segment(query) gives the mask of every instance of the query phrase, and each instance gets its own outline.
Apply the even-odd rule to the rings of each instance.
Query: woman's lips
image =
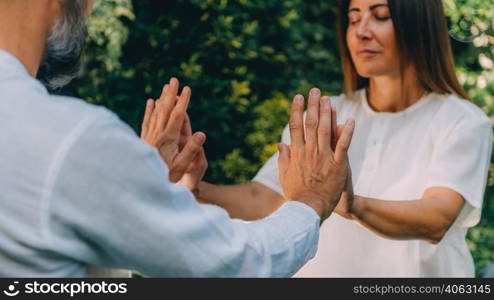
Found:
[[[371,50],[365,49],[366,50],[361,50],[357,52],[357,56],[364,58],[370,58],[375,56],[379,54],[379,52]]]

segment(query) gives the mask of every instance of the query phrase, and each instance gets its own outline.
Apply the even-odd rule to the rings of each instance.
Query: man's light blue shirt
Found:
[[[250,277],[291,276],[316,253],[319,230],[319,216],[310,207],[298,202],[288,202],[268,218],[250,223],[231,219],[223,209],[215,206],[198,204],[190,191],[168,181],[168,170],[155,149],[148,146],[125,124],[109,111],[77,99],[50,95],[40,82],[29,76],[24,67],[15,57],[4,51],[0,50],[0,168],[0,277],[87,277],[87,266],[92,265],[107,268],[136,270],[148,276],[181,277],[195,276]]]

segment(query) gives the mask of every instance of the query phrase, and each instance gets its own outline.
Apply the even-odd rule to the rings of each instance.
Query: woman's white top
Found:
[[[401,201],[421,199],[425,190],[431,187],[444,187],[452,189],[462,195],[467,202],[454,224],[440,243],[435,245],[422,240],[393,240],[380,237],[354,221],[345,219],[334,213],[322,226],[318,251],[315,257],[295,275],[302,277],[474,277],[474,264],[465,239],[468,228],[476,225],[479,221],[491,155],[492,135],[491,121],[482,110],[470,102],[451,95],[429,94],[402,112],[396,113],[386,113],[376,112],[369,106],[365,90],[356,91],[350,99],[343,96],[333,98],[332,102],[338,113],[338,124],[344,123],[347,118],[356,118],[356,128],[349,154],[353,177],[354,190],[357,195],[391,201]],[[277,154],[275,154],[258,173],[254,180],[261,183],[282,194],[278,178]],[[282,141],[290,145],[289,131],[285,128]]]

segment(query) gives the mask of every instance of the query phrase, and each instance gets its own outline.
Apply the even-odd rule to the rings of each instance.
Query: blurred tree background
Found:
[[[194,129],[206,132],[208,136],[206,150],[210,166],[205,179],[214,183],[247,183],[264,162],[275,152],[283,127],[288,122],[290,99],[297,93],[307,94],[310,87],[317,86],[330,95],[339,95],[342,89],[342,79],[335,25],[336,17],[336,0],[188,0],[163,1],[151,0],[95,0],[95,8],[89,24],[89,41],[86,51],[87,68],[84,75],[60,92],[78,96],[92,103],[105,106],[115,112],[138,133],[146,99],[159,97],[163,84],[174,75],[193,89],[190,111]],[[490,116],[494,116],[494,0],[444,0],[450,26],[458,73],[462,82],[475,103],[484,109]],[[494,260],[494,179],[490,177],[481,224],[469,231],[469,245],[473,253],[479,274],[487,263]]]

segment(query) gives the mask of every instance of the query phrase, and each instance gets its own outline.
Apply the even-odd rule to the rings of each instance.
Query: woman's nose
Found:
[[[372,37],[372,33],[369,26],[370,21],[370,17],[368,16],[364,16],[361,20],[361,21],[358,25],[358,27],[356,33],[358,37],[358,38],[365,39],[369,39]]]

